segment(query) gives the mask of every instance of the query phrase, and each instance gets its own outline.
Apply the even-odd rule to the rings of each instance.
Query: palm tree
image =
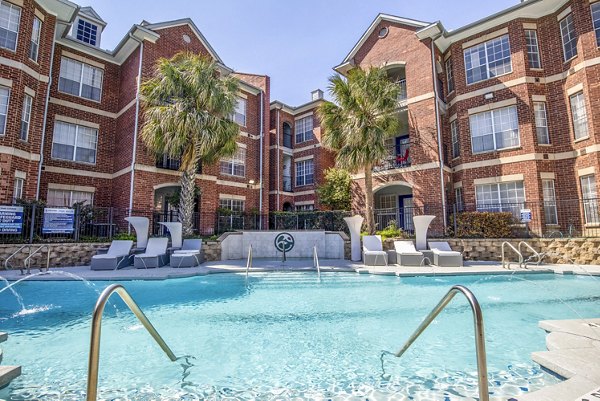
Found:
[[[141,84],[141,91],[145,121],[141,131],[141,138],[150,152],[156,156],[167,155],[174,158],[181,158],[181,172],[180,219],[182,223],[184,235],[188,236],[193,234],[193,222],[195,183],[195,176],[199,162],[209,164],[214,163],[223,157],[232,156],[237,150],[236,140],[239,134],[239,125],[230,119],[236,105],[239,81],[231,76],[222,76],[215,62],[208,57],[187,53],[179,53],[172,58],[158,60],[154,76]]]
[[[390,150],[386,145],[386,139],[396,136],[399,128],[399,121],[396,113],[398,106],[399,86],[390,80],[384,70],[377,68],[364,69],[356,68],[349,72],[346,78],[336,74],[329,79],[329,92],[335,103],[325,102],[318,108],[323,130],[323,145],[337,152],[336,165],[352,172],[363,170],[365,178],[366,227],[370,234],[374,232],[373,199],[373,180],[372,175],[373,167],[382,162]]]

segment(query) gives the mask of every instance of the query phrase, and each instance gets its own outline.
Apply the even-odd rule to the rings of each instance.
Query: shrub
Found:
[[[131,240],[135,241],[137,238],[135,234],[124,233],[120,233],[113,236],[113,240]]]
[[[503,238],[512,237],[512,226],[515,222],[514,216],[509,212],[463,212],[457,214],[457,233],[455,233],[457,237],[478,238]],[[454,230],[454,222],[455,214],[450,218],[450,228]]]
[[[397,227],[396,222],[392,221],[391,221],[388,226],[384,229],[376,232],[377,235],[381,235],[383,241],[389,238],[402,238],[404,237],[404,233],[401,229]]]

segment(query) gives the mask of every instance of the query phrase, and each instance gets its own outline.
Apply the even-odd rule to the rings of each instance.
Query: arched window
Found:
[[[288,148],[292,148],[292,129],[291,125],[286,122],[283,125],[283,146]]]

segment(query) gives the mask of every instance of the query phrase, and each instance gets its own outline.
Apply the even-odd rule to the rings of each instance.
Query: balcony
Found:
[[[157,159],[156,166],[157,168],[171,170],[175,171],[179,171],[181,166],[181,158],[171,158],[166,155]],[[202,172],[202,165],[200,161],[196,172],[199,174]]]
[[[383,171],[395,169],[406,168],[411,166],[410,147],[407,138],[406,140],[402,139],[400,142],[395,145],[388,147],[389,151],[388,155],[382,163],[374,168],[374,171]]]
[[[400,88],[398,99],[399,102],[404,102],[408,99],[407,94],[406,79],[402,79],[398,81],[397,82],[397,83]]]
[[[289,175],[283,175],[283,191],[286,192],[292,192],[292,177]]]

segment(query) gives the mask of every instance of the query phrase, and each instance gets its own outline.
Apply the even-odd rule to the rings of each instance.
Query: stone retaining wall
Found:
[[[50,267],[81,266],[90,264],[91,257],[96,254],[98,248],[105,248],[109,246],[109,243],[63,243],[59,244],[47,244],[50,249]],[[20,248],[23,244],[0,244],[0,260],[1,264],[0,268],[4,268],[4,262],[9,256]],[[26,248],[10,259],[9,263],[12,268],[19,268],[23,267],[24,260],[29,256],[29,249]],[[33,256],[31,266],[34,267],[45,266],[46,260],[46,253],[45,251]],[[43,244],[33,244],[31,248],[33,252]]]

